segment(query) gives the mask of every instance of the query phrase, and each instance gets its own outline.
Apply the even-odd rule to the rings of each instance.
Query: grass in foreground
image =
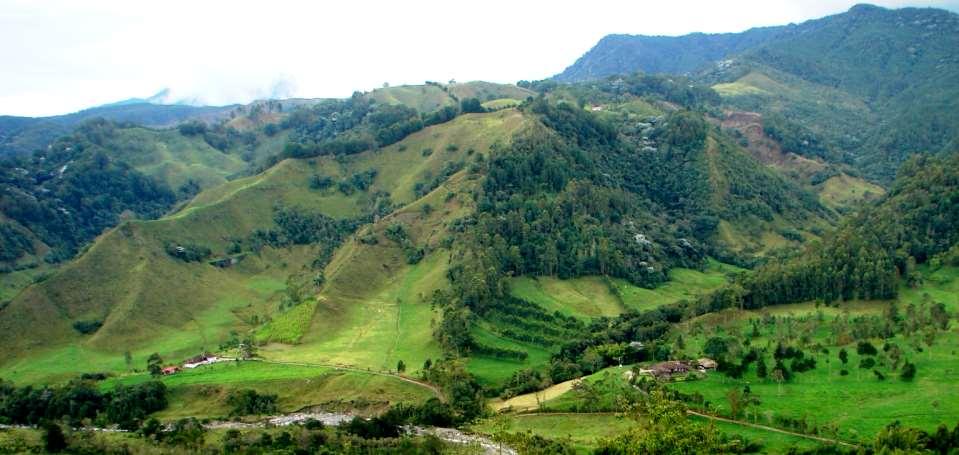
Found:
[[[817,308],[811,304],[785,305],[767,308],[761,312],[732,311],[710,316],[713,323],[689,324],[683,328],[689,356],[698,354],[707,337],[724,336],[743,339],[751,329],[747,321],[760,318],[765,314],[781,318],[775,330],[763,324],[760,336],[749,344],[756,348],[766,348],[765,361],[772,368],[772,349],[779,338],[791,331],[794,337],[786,344],[799,346],[801,338],[807,338],[806,355],[816,357],[816,369],[794,375],[793,379],[780,385],[771,379],[757,377],[754,363],[742,379],[732,379],[716,372],[703,380],[675,383],[672,387],[685,393],[701,393],[711,408],[726,414],[730,410],[726,393],[735,388],[741,389],[748,384],[753,394],[759,396],[761,404],[750,410],[750,419],[763,424],[778,426],[779,417],[805,421],[821,428],[834,428],[839,439],[851,441],[870,439],[885,426],[897,420],[904,425],[934,431],[939,424],[954,425],[959,419],[959,401],[952,392],[959,367],[959,331],[954,317],[948,330],[938,332],[930,348],[921,334],[907,338],[900,334],[888,340],[870,339],[879,351],[876,367],[866,369],[858,368],[862,359],[856,351],[855,341],[838,347],[834,338],[840,330],[836,318],[846,313],[852,318],[864,315],[881,315],[890,302],[854,302],[842,303],[838,309],[829,307]],[[933,301],[941,301],[953,315],[959,298],[955,292],[959,274],[956,268],[945,267],[936,271],[921,269],[928,278],[920,289],[902,289],[898,305],[901,315],[912,302],[918,306],[924,295],[929,295]],[[893,370],[881,350],[886,341],[903,349],[903,359],[916,364],[917,372],[913,381],[901,381],[901,369]],[[848,352],[848,363],[845,368],[837,356],[841,347]],[[873,373],[875,368],[886,377],[882,381]],[[820,345],[830,352],[826,354],[814,345]],[[717,327],[705,333],[699,331],[707,327]],[[846,376],[839,373],[843,368],[849,372]],[[782,318],[790,315],[789,323]]]

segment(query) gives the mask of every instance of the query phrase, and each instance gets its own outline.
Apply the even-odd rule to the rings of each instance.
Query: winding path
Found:
[[[840,445],[848,447],[858,448],[858,445],[830,438],[823,437],[799,433],[781,429],[769,426],[715,416],[691,410],[686,410],[687,414],[715,421],[719,421],[736,425],[745,426],[761,430],[779,433],[826,443]],[[622,413],[612,412],[596,412],[586,413],[564,412],[545,412],[541,413],[531,412],[515,414],[516,417],[555,416],[609,415],[616,415]]]
[[[687,414],[711,420],[734,424],[789,435],[797,437],[809,439],[827,443],[841,445],[849,447],[859,447],[858,445],[835,439],[799,433],[773,427],[764,425],[715,416],[691,410],[687,410]]]

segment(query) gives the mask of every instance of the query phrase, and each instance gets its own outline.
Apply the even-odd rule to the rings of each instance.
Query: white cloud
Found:
[[[270,95],[280,86],[284,96],[343,97],[355,90],[367,90],[383,84],[420,83],[425,80],[487,80],[503,82],[543,78],[559,72],[608,33],[657,34],[676,35],[695,31],[712,32],[740,31],[750,27],[795,22],[844,11],[856,1],[838,0],[817,1],[755,0],[728,2],[677,0],[666,2],[597,0],[592,2],[438,1],[409,2],[356,0],[348,2],[300,2],[277,0],[268,2],[188,1],[142,2],[115,0],[73,1],[0,0],[0,57],[5,69],[0,74],[0,114],[45,115],[72,111],[133,96],[146,96],[168,86],[172,97],[193,98],[216,104],[243,102]],[[911,4],[959,9],[959,0],[905,2],[894,0],[876,2],[891,7]]]

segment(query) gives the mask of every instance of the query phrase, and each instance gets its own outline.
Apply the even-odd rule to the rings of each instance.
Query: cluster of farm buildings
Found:
[[[640,369],[640,374],[647,374],[659,379],[669,379],[675,376],[684,375],[693,372],[705,373],[716,369],[718,365],[717,361],[707,358],[701,358],[697,360],[675,360],[665,361],[653,364],[644,369]]]
[[[175,374],[185,369],[192,369],[204,365],[206,365],[224,361],[229,361],[234,359],[203,354],[186,360],[181,365],[173,365],[162,368],[162,375],[170,375]]]

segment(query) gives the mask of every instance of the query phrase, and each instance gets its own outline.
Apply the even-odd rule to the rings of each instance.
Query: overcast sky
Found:
[[[147,1],[0,0],[0,114],[27,115],[53,115],[132,97],[146,97],[170,87],[172,99],[191,98],[209,104],[227,104],[271,96],[344,97],[356,90],[369,90],[384,84],[421,83],[426,80],[484,80],[500,82],[545,78],[561,71],[608,33],[679,35],[692,32],[734,32],[757,26],[786,24],[846,11],[856,0],[618,1],[539,2],[516,0],[381,1],[350,0],[330,2],[258,1]],[[875,1],[882,6],[936,6],[959,12],[959,0]]]

